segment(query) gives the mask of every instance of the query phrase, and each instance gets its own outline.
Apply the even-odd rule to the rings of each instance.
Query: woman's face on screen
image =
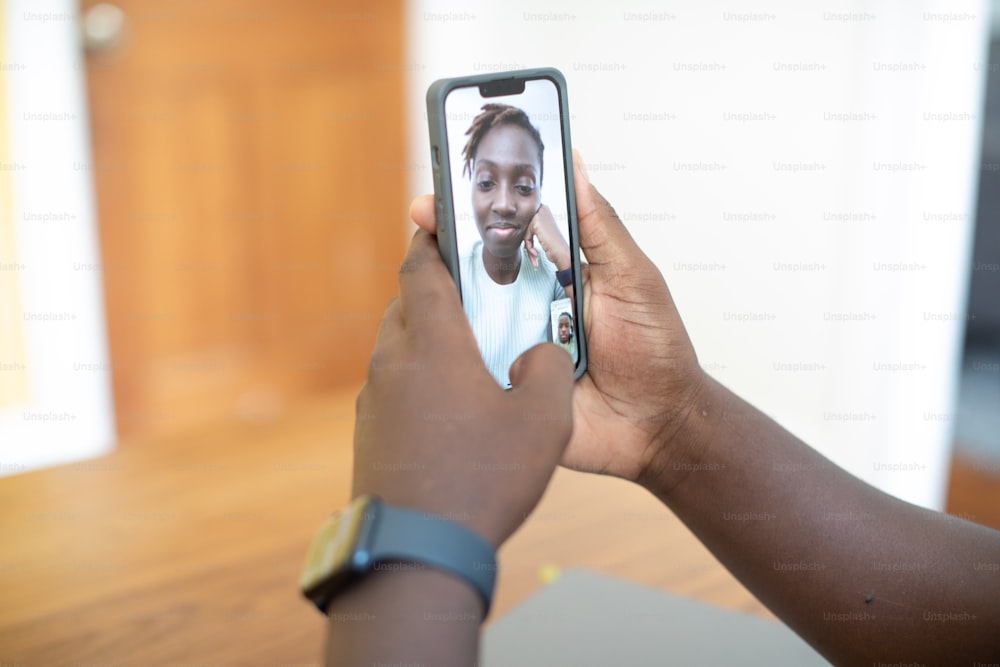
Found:
[[[512,257],[518,253],[529,223],[541,204],[540,181],[541,168],[539,147],[528,131],[516,125],[507,124],[492,128],[481,139],[474,159],[472,179],[472,203],[475,220],[486,250],[496,257]]]

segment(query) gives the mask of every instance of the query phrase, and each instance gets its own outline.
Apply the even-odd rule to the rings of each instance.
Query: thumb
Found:
[[[590,264],[603,264],[633,261],[636,255],[644,255],[613,208],[589,181],[581,154],[574,150],[573,155],[577,211],[580,240],[580,247]]]
[[[524,396],[523,415],[525,419],[534,419],[540,424],[566,428],[566,439],[570,436],[572,424],[573,363],[569,353],[551,343],[542,343],[531,348],[520,355],[510,367],[509,374],[512,387],[510,391],[514,396]]]
[[[423,195],[414,199],[410,205],[409,214],[414,223],[429,233],[436,234],[436,217],[434,195]]]

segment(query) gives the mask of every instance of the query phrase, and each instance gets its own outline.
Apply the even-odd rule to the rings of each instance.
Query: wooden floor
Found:
[[[323,618],[298,595],[297,580],[306,549],[322,518],[348,501],[355,388],[296,406],[280,418],[258,421],[232,420],[195,433],[158,442],[124,442],[107,458],[0,479],[0,664],[24,667],[63,665],[317,665],[323,642]],[[497,618],[542,585],[541,571],[581,566],[704,601],[765,616],[769,615],[649,493],[619,480],[559,470],[538,510],[501,551],[498,589],[491,618]]]
[[[946,506],[946,512],[1000,530],[1000,464],[986,464],[956,456],[952,462]]]
[[[323,641],[324,619],[300,597],[296,585],[305,550],[322,518],[348,501],[355,388],[296,405],[282,415],[256,421],[238,418],[189,434],[155,442],[125,442],[106,458],[0,479],[0,665],[36,666],[81,665],[318,665]],[[542,573],[572,567],[589,568],[676,594],[766,617],[770,614],[732,578],[669,512],[642,489],[618,480],[560,470],[535,514],[502,549],[500,577],[492,618],[498,618],[542,585]],[[1000,528],[1000,484],[983,476],[980,468],[956,466],[949,510]]]

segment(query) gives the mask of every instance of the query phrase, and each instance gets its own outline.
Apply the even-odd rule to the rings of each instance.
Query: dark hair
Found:
[[[564,311],[559,314],[557,318],[557,323],[564,315],[569,319],[570,329],[570,341],[573,337],[574,333],[574,323],[572,315],[568,312]]]
[[[462,151],[464,159],[463,175],[472,176],[472,164],[475,158],[480,142],[490,129],[502,125],[508,124],[517,126],[525,129],[536,143],[538,147],[540,169],[539,183],[542,179],[541,169],[544,146],[539,131],[532,124],[527,114],[521,109],[509,105],[496,103],[487,103],[482,108],[482,112],[474,118],[470,127],[465,134],[470,137]]]

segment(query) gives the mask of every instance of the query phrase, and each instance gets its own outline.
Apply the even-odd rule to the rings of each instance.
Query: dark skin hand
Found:
[[[590,355],[588,371],[578,382],[573,395],[574,431],[561,463],[571,468],[619,476],[639,483],[660,498],[749,590],[810,644],[835,664],[908,663],[951,665],[1000,662],[1000,532],[908,504],[875,489],[843,471],[703,372],[660,272],[639,249],[611,207],[587,181],[579,157],[574,157],[581,247],[590,264],[584,269],[584,323]],[[424,197],[411,205],[411,216],[420,227],[434,228],[433,199]]]
[[[391,504],[441,515],[465,526],[498,547],[512,534],[536,505],[564,451],[571,432],[573,366],[566,352],[549,342],[528,350],[511,366],[511,390],[502,390],[485,368],[453,283],[439,255],[435,238],[419,230],[400,270],[400,296],[387,307],[369,367],[368,380],[358,398],[354,448],[353,495],[375,494]],[[372,573],[347,593],[337,597],[329,610],[328,665],[388,664],[471,665],[476,661],[483,606],[475,590],[460,579],[425,567],[384,568]]]
[[[562,463],[570,468],[613,475],[635,481],[661,452],[659,443],[673,434],[683,421],[688,407],[704,376],[663,278],[654,264],[642,253],[607,202],[590,186],[578,155],[573,154],[581,248],[589,262],[583,266],[584,314],[583,323],[588,345],[588,370],[576,384],[573,396],[574,434]],[[409,209],[412,220],[425,231],[436,228],[433,195],[417,197]]]

